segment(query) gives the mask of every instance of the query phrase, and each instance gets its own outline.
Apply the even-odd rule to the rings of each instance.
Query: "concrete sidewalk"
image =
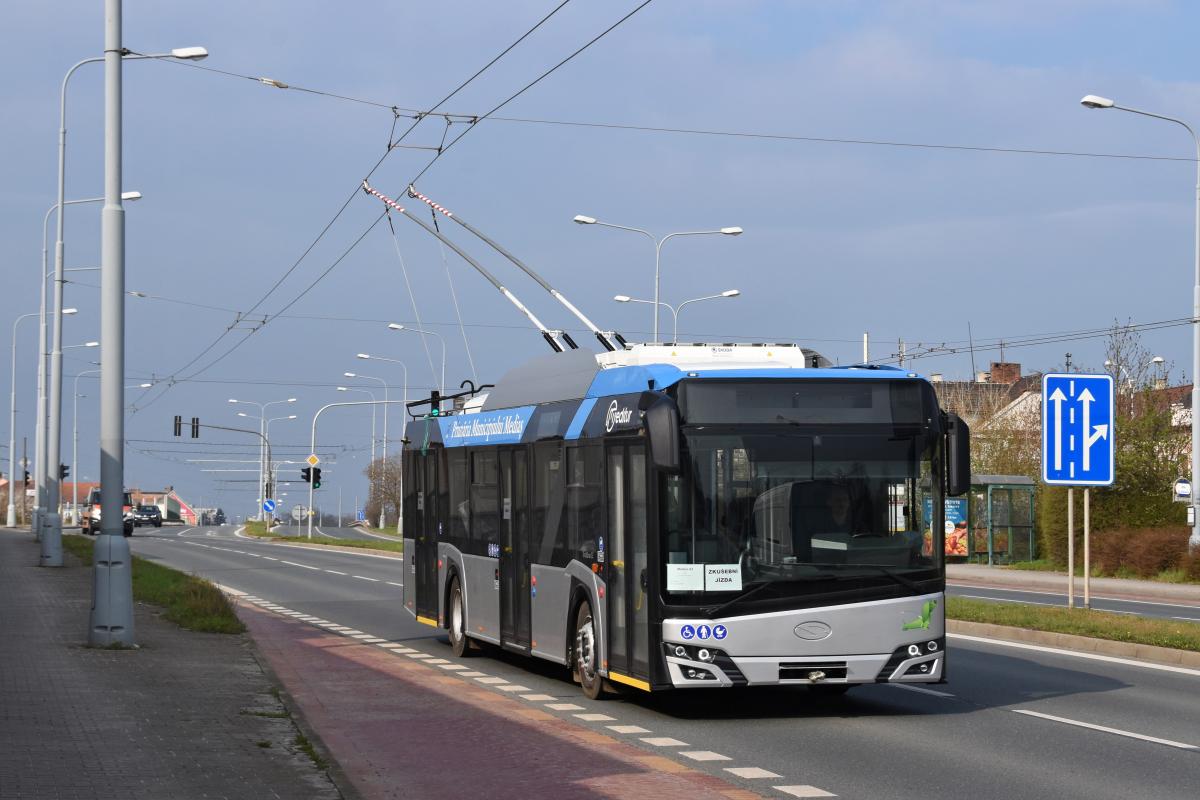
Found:
[[[1052,572],[1014,569],[974,564],[949,564],[947,568],[947,583],[1062,593],[1065,597],[1067,590],[1067,576],[1065,572]],[[1111,578],[1090,578],[1090,590],[1093,595],[1142,600],[1200,605],[1200,584],[1176,584],[1154,581]],[[1075,592],[1082,595],[1082,576],[1077,572],[1075,579]]]
[[[159,618],[156,609],[138,604],[134,615],[138,650],[102,650],[85,648],[92,590],[92,569],[79,566],[68,553],[65,568],[39,568],[40,547],[28,531],[0,531],[0,616],[5,636],[0,648],[0,798],[122,798],[304,798],[331,799],[343,797],[327,775],[294,745],[298,730],[272,689],[276,688],[258,663],[248,636],[191,633]]]

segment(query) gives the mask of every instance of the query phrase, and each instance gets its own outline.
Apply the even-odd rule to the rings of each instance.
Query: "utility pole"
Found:
[[[102,214],[101,361],[100,479],[101,499],[101,535],[95,543],[93,600],[89,628],[89,646],[134,646],[130,547],[123,534],[125,322],[124,318],[125,280],[124,241],[125,225],[121,194],[122,180],[122,0],[105,0],[105,144],[104,203]]]

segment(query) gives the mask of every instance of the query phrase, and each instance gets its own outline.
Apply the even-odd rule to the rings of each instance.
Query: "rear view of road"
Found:
[[[568,721],[641,749],[647,757],[664,758],[771,797],[803,796],[961,798],[968,787],[972,800],[1008,800],[1013,797],[1194,798],[1200,754],[1200,672],[951,636],[948,683],[937,687],[865,686],[834,702],[817,702],[805,689],[786,689],[630,694],[604,703],[584,699],[563,667],[494,651],[458,663],[439,631],[416,623],[401,607],[402,561],[379,553],[322,550],[246,539],[227,527],[134,537],[137,554],[187,569],[251,596],[253,604],[314,629],[443,670],[462,694],[486,691],[519,709]],[[308,665],[292,664],[301,676]]]

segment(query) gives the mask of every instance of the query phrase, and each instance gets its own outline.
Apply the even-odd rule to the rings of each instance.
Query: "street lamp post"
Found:
[[[349,392],[354,391],[368,394],[371,398],[371,459],[370,463],[374,467],[376,456],[376,407],[377,399],[373,392],[364,388],[338,386],[336,391],[343,392]],[[378,482],[372,481],[373,484]]]
[[[725,227],[714,230],[673,232],[658,239],[648,231],[642,229],[599,221],[595,218],[583,215],[575,215],[573,222],[584,225],[596,225],[639,233],[649,238],[655,245],[654,312],[653,337],[654,344],[659,342],[658,309],[660,302],[660,258],[662,248],[666,241],[678,236],[717,235],[737,236],[743,234],[743,229],[737,226]]]
[[[397,364],[403,369],[403,402],[407,404],[407,369],[404,362],[394,359],[371,355],[364,353],[357,353],[356,358],[364,360],[377,360]],[[381,378],[371,378],[384,384],[385,392],[383,457],[382,464],[386,468],[388,439],[387,435],[388,419],[388,386]],[[379,525],[380,529],[385,528],[385,511],[381,496],[380,520]],[[403,469],[402,464],[399,469],[399,494],[403,497]],[[407,421],[402,419],[401,439],[403,440]],[[398,526],[402,525],[402,509],[398,508]],[[348,377],[357,377],[350,373],[343,373]],[[369,378],[372,376],[356,375],[362,378]],[[381,469],[381,489],[383,471]]]
[[[265,486],[266,478],[265,465],[268,449],[266,433],[266,410],[270,405],[295,403],[298,398],[288,398],[283,400],[271,401],[265,403],[229,398],[228,404],[242,404],[251,405],[259,409],[260,414],[257,418],[260,422],[260,460],[257,494],[259,495],[256,517],[260,521],[265,519],[265,511],[262,506],[266,496]],[[239,416],[249,417],[251,416],[238,411]]]
[[[1195,195],[1193,308],[1192,321],[1193,339],[1191,445],[1191,477],[1194,486],[1200,475],[1200,139],[1193,128],[1181,119],[1117,105],[1110,99],[1094,95],[1087,95],[1080,101],[1083,106],[1093,109],[1113,109],[1174,123],[1184,128],[1192,138],[1196,151],[1196,161],[1197,173]],[[1200,494],[1194,491],[1191,498],[1192,520],[1192,529],[1189,539],[1189,550],[1194,552],[1200,549]]]
[[[675,306],[665,302],[660,302],[657,304],[666,307],[672,312],[674,325],[672,343],[678,343],[678,316],[683,307],[689,304],[714,299],[731,298],[740,296],[740,291],[736,289],[730,289],[719,294],[686,300]],[[616,302],[627,303],[653,304],[654,301],[638,299],[625,295],[617,295],[613,298]]]
[[[79,478],[77,467],[78,421],[78,400],[80,396],[79,391],[79,379],[85,375],[100,374],[100,369],[82,371],[77,374],[74,379],[73,419],[72,438],[72,465],[71,472],[73,477],[72,484],[72,514],[71,519],[73,525],[78,521],[78,497],[77,486]]]
[[[11,528],[16,526],[15,488],[15,443],[16,409],[15,405],[17,373],[16,369],[17,337],[19,323],[24,319],[42,315],[40,311],[18,316],[13,322],[10,392],[10,417],[9,456],[9,489],[6,526]],[[76,309],[64,309],[64,313],[75,313]]]
[[[58,465],[61,453],[62,374],[62,349],[61,345],[64,272],[64,231],[66,128],[66,101],[69,79],[84,64],[105,62],[106,80],[106,170],[105,213],[111,217],[117,211],[121,217],[121,232],[110,226],[106,231],[108,244],[120,240],[122,272],[124,243],[121,201],[121,72],[123,59],[170,58],[197,60],[207,57],[207,51],[201,47],[183,48],[160,54],[131,54],[121,46],[121,15],[120,0],[107,0],[105,56],[80,60],[67,71],[60,88],[60,126],[58,134],[57,213],[56,227],[54,312],[50,361],[49,412],[45,457],[46,501],[48,511],[42,545],[41,566],[62,566],[60,494]],[[120,342],[113,341],[118,337],[106,333],[103,338],[110,340],[110,347],[123,347],[124,324],[123,311],[119,316],[121,321]],[[123,506],[123,486],[116,486],[115,505]],[[123,356],[118,364],[110,364],[113,359],[103,358],[102,362],[123,373]],[[118,401],[119,413],[124,413],[123,396]],[[118,391],[111,378],[108,382],[114,394]],[[118,510],[116,516],[119,522],[122,513]],[[104,261],[110,267],[113,261]]]
[[[444,394],[445,390],[446,348],[446,343],[443,337],[436,332],[424,330],[413,326],[408,326],[397,323],[390,323],[387,327],[392,330],[401,331],[409,331],[423,335],[430,335],[436,337],[439,341],[441,345],[441,372],[439,384],[439,392]]]

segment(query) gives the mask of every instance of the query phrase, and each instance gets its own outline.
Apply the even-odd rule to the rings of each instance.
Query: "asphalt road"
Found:
[[[1134,600],[1103,596],[1092,593],[1091,598],[1091,608],[1116,613],[1200,622],[1200,606],[1158,601]],[[1067,607],[1067,592],[1051,592],[1035,590],[986,587],[973,585],[958,581],[948,581],[947,591],[948,595],[1005,603],[1018,603]],[[1083,608],[1083,597],[1081,589],[1076,591],[1076,606]]]
[[[614,719],[583,722],[607,733],[605,725],[635,726],[676,743],[658,746],[641,742],[631,728],[629,741],[660,755],[684,746],[719,757],[693,763],[679,751],[672,757],[770,796],[788,796],[770,787],[781,784],[813,786],[843,798],[935,798],[983,800],[1020,798],[1196,798],[1200,788],[1200,672],[952,636],[949,649],[949,683],[924,689],[879,685],[859,687],[836,701],[816,701],[804,688],[647,694],[639,692],[597,703],[585,700],[562,667],[491,650],[471,660],[471,668],[580,708],[555,713],[598,713]],[[235,537],[233,527],[150,531],[131,540],[135,552],[295,610],[410,646],[440,658],[453,658],[443,636],[415,622],[402,608],[400,561],[376,554],[326,551]],[[776,774],[774,780],[732,776],[722,766],[733,763]]]

